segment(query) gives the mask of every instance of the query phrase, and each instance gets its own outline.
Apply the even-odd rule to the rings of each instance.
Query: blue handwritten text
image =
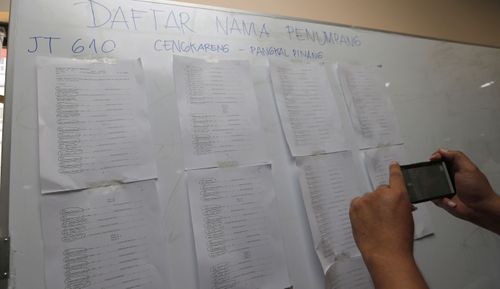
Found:
[[[165,10],[154,9],[140,10],[132,8],[125,8],[121,6],[113,7],[106,6],[102,3],[95,0],[84,0],[73,4],[78,7],[84,7],[87,11],[89,16],[87,28],[104,28],[128,30],[134,30],[136,31],[146,29],[154,30],[175,31],[181,33],[194,32],[191,23],[191,15],[183,11]]]
[[[361,46],[361,42],[360,38],[356,35],[348,35],[334,32],[326,31],[319,31],[311,30],[307,28],[301,28],[288,25],[286,27],[288,35],[290,40],[303,41],[309,41],[315,43],[317,43],[322,46],[326,45],[326,44],[339,46],[354,47]]]
[[[45,36],[34,36],[28,38],[33,40],[33,46],[27,50],[29,53],[33,53],[37,52],[40,48],[41,46],[45,46],[50,55],[53,51],[53,44],[54,40],[59,40],[60,38],[59,37]]]
[[[261,24],[255,24],[254,22],[250,21],[241,20],[234,17],[230,17],[228,16],[219,18],[217,15],[215,19],[217,33],[218,32],[227,36],[235,35],[242,36],[250,36],[259,38],[266,37],[270,36],[265,23]]]
[[[310,60],[320,60],[324,58],[324,53],[321,51],[313,51],[306,49],[296,49],[298,48],[289,49],[281,47],[275,47],[271,46],[267,47],[254,46],[250,46],[250,53],[255,56],[262,56],[266,57],[271,56],[289,58],[298,58]]]
[[[154,43],[154,50],[159,51],[179,53],[187,53],[192,54],[200,52],[205,53],[210,53],[208,52],[217,53],[228,53],[230,50],[228,44],[199,43],[189,41],[173,40],[169,40],[157,39]]]

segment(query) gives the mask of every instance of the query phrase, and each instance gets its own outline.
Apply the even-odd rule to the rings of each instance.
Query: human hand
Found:
[[[400,167],[397,163],[391,163],[389,185],[379,186],[375,191],[353,199],[349,211],[354,239],[366,264],[376,288],[399,289],[403,285],[407,289],[424,289],[428,288],[413,258],[413,236],[414,226],[412,214],[412,208]]]
[[[413,256],[413,233],[414,227],[412,215],[412,208],[400,167],[397,163],[392,163],[390,167],[390,176],[389,185],[383,185],[378,187],[374,192],[368,193],[361,197],[354,198],[351,203],[350,212],[349,211],[354,238],[366,262],[374,258],[385,258],[399,257],[408,258]]]
[[[470,159],[463,153],[459,151],[455,151],[440,149],[431,156],[431,160],[444,160],[451,168],[452,174],[455,184],[456,194],[451,198],[445,198],[433,201],[435,204],[443,208],[451,214],[459,218],[469,221],[499,234],[500,234],[500,197],[494,191],[486,177]]]
[[[451,169],[452,177],[455,183],[456,193],[452,198],[445,198],[434,201],[435,204],[443,208],[456,217],[470,221],[472,221],[477,213],[487,210],[497,196],[493,190],[486,177],[468,157],[463,153],[459,151],[455,151],[440,149],[431,156],[431,160],[444,160]]]

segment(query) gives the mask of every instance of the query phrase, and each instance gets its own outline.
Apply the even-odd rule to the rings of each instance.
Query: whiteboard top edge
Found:
[[[306,22],[311,23],[335,26],[369,31],[416,38],[418,39],[422,39],[448,42],[458,44],[475,46],[489,48],[500,49],[500,46],[453,40],[435,37],[418,35],[414,34],[367,27],[351,25],[328,21],[313,19],[292,16],[288,16],[269,13],[263,13],[233,8],[200,4],[169,0],[131,0],[135,2],[148,3],[162,5],[174,5],[184,7],[200,9],[206,10],[226,12],[242,14],[242,15],[255,16],[270,17],[283,20],[289,20]]]

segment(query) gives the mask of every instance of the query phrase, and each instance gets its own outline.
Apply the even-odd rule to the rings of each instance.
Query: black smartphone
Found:
[[[440,160],[441,161],[433,161],[410,164],[400,166],[405,180],[411,203],[418,203],[434,199],[453,196],[455,193],[455,187],[452,175],[445,162]]]

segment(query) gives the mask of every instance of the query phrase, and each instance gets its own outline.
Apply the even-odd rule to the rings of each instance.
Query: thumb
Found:
[[[458,218],[467,220],[472,213],[472,210],[459,201],[455,196],[451,199],[447,198],[443,198],[438,200],[435,200],[434,203],[445,210],[452,215]]]
[[[457,207],[457,204],[448,198],[441,198],[443,199],[439,199],[433,200],[434,204],[435,204],[440,207],[444,209],[452,209]]]

